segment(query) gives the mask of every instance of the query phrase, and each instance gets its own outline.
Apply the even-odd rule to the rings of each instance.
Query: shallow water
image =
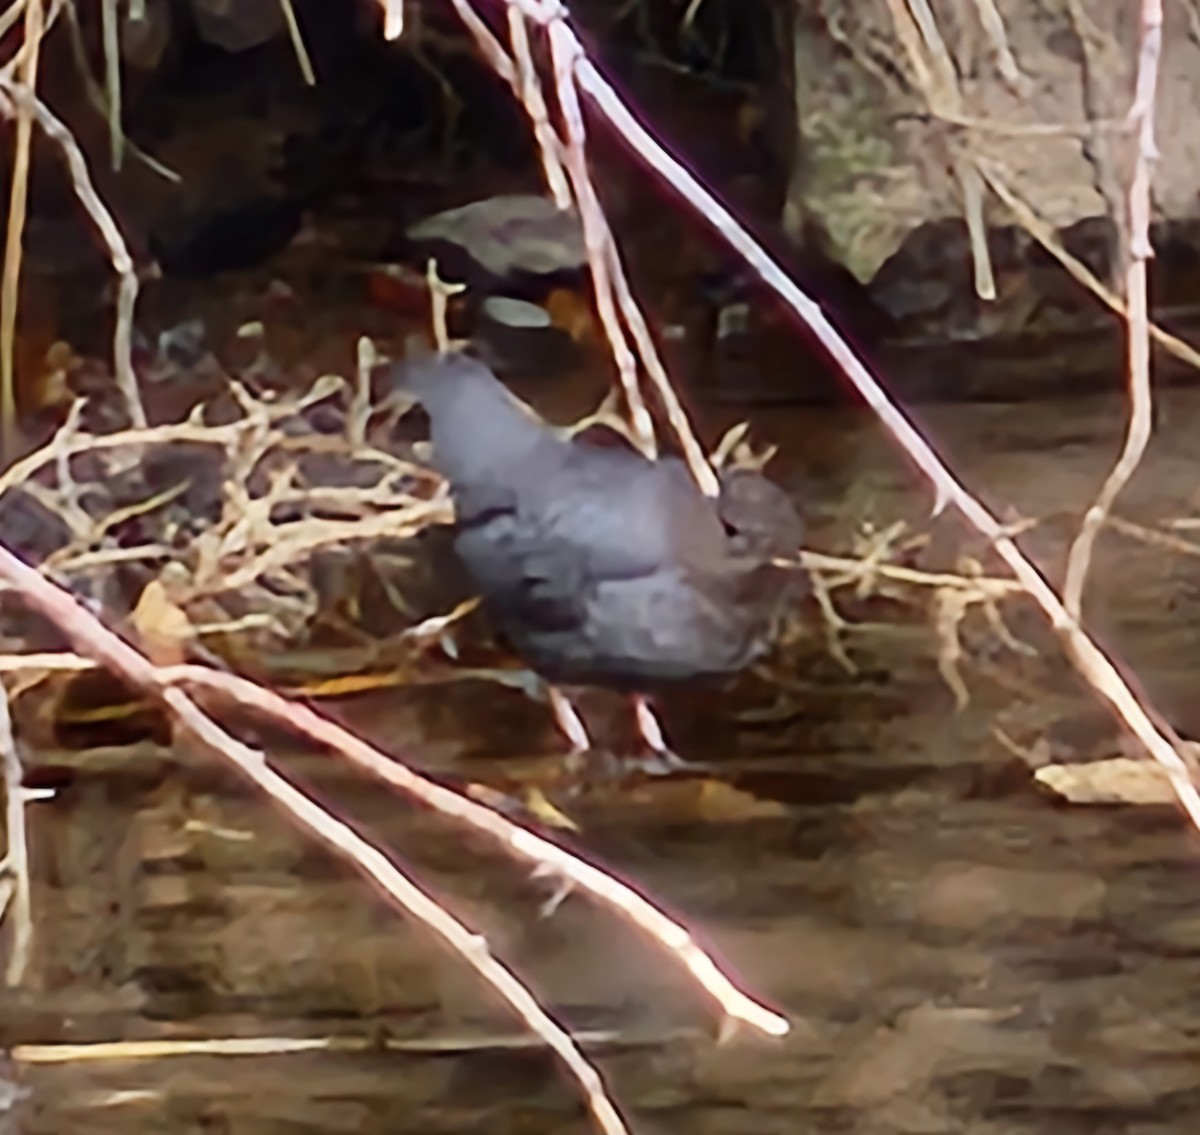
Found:
[[[327,708],[423,768],[510,791],[536,782],[581,829],[562,838],[664,902],[718,950],[744,983],[795,1022],[789,1038],[718,1037],[717,1017],[671,962],[594,903],[575,895],[539,919],[549,889],[484,841],[383,792],[331,758],[269,745],[284,767],[379,842],[522,973],[558,1018],[583,1034],[636,1132],[1190,1132],[1200,1100],[1200,923],[1195,896],[1200,844],[1172,808],[1064,808],[1035,791],[1027,768],[994,733],[1061,759],[1105,756],[1122,744],[1105,713],[1071,676],[1034,612],[1015,604],[1009,624],[1042,652],[1030,659],[997,645],[981,620],[967,622],[969,708],[955,714],[919,597],[865,605],[870,621],[894,626],[847,640],[861,673],[845,675],[813,638],[785,662],[786,705],[770,683],[749,681],[726,699],[680,698],[665,705],[667,726],[683,754],[714,766],[704,777],[596,782],[575,797],[556,788],[557,743],[542,706],[485,682],[350,698]],[[28,987],[4,998],[0,1037],[30,1094],[6,1116],[13,1132],[336,1132],[583,1131],[589,1123],[565,1074],[461,965],[384,905],[373,889],[206,756],[144,744],[130,751],[30,754],[31,764],[57,767],[64,790],[32,812],[37,942]],[[1049,519],[1022,539],[1048,572],[1058,572],[1074,514],[1098,482],[1119,441],[1121,404],[1096,398],[1044,408],[947,406],[924,411],[924,424],[993,507]],[[1182,731],[1197,729],[1195,697],[1193,561],[1110,533],[1102,539],[1090,601],[1094,618]],[[926,531],[929,499],[872,424],[853,414],[773,411],[758,434],[783,446],[777,476],[803,479],[816,548],[843,549],[857,521],[907,518]],[[1191,446],[1200,398],[1176,391],[1164,402],[1164,431],[1121,510],[1145,524],[1188,513],[1195,490]],[[63,1042],[225,1037],[339,1038],[366,1051],[48,1061]],[[922,561],[947,565],[977,545],[948,517],[936,522]],[[602,698],[587,708],[604,727],[622,711]]]

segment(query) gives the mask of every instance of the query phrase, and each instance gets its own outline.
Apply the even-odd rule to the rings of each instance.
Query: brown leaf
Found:
[[[756,819],[778,817],[787,813],[786,807],[776,801],[762,799],[720,780],[704,779],[649,782],[625,792],[624,799],[643,808],[658,808],[676,817],[692,819],[707,823],[736,823]]]
[[[1077,804],[1165,804],[1174,802],[1175,796],[1167,776],[1161,767],[1149,759],[1121,757],[1081,764],[1049,764],[1037,770],[1035,780],[1065,800]]]
[[[155,664],[164,666],[180,664],[186,660],[188,646],[195,636],[195,631],[185,611],[171,598],[165,585],[159,580],[153,580],[145,587],[131,616],[132,627],[143,650]]]
[[[718,780],[704,780],[699,783],[697,809],[700,818],[708,822],[737,822],[757,818],[777,817],[786,814],[785,806],[775,801],[765,800]]]
[[[524,794],[524,804],[530,814],[548,827],[578,831],[578,825],[552,804],[540,789],[535,786],[527,790]]]

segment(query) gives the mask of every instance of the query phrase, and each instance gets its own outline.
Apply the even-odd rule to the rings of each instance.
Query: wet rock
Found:
[[[581,224],[575,211],[559,209],[550,197],[539,195],[507,195],[482,199],[436,214],[409,227],[407,237],[418,246],[431,246],[442,249],[448,278],[468,277],[478,280],[481,272],[495,282],[511,279],[551,277],[576,272],[587,264]]]
[[[889,4],[871,0],[840,19],[797,20],[794,30],[798,55],[799,152],[804,160],[792,186],[793,203],[828,224],[840,257],[861,280],[868,280],[912,230],[930,221],[962,214],[962,188],[953,159],[957,126],[928,112],[927,79],[917,74],[898,37]],[[1122,185],[1128,176],[1117,144],[1103,160],[1090,150],[1086,131],[1045,132],[1047,123],[1079,122],[1080,108],[1090,101],[1088,71],[1069,12],[1024,0],[1005,9],[1001,42],[1012,51],[1015,71],[1005,78],[995,66],[995,38],[960,27],[945,11],[933,15],[948,43],[956,89],[960,89],[972,149],[1003,169],[1006,182],[1050,225],[1064,227],[1107,210],[1095,166],[1102,160]],[[1187,128],[1200,84],[1197,43],[1190,36],[1186,10],[1164,13],[1164,41],[1179,45],[1160,77],[1159,133],[1174,141],[1155,171],[1156,206],[1167,216],[1187,217],[1193,212],[1199,152]],[[1102,106],[1093,106],[1092,117],[1117,119],[1127,112],[1137,52],[1118,50],[1136,31],[1123,11],[1096,0],[1082,0],[1079,15],[1103,49],[1090,51],[1091,67],[1103,67]],[[1003,131],[975,130],[984,121],[1005,124]]]
[[[879,269],[868,286],[871,297],[897,321],[896,335],[909,340],[925,337],[972,340],[1003,333],[1021,332],[1039,300],[1025,276],[1026,254],[1032,239],[1015,225],[988,231],[988,253],[997,288],[997,300],[984,302],[976,295],[974,262],[966,224],[959,218],[945,218],[922,225],[908,234],[900,246]]]

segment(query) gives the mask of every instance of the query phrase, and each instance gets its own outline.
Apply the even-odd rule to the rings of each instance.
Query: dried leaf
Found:
[[[470,782],[465,787],[465,793],[468,797],[515,819],[532,817],[548,827],[567,830],[580,831],[578,825],[553,805],[539,788],[534,787],[523,789],[519,800],[496,789],[478,782]]]
[[[141,646],[149,658],[158,665],[179,665],[186,660],[188,644],[195,638],[195,631],[186,613],[170,596],[167,588],[161,580],[153,580],[145,587],[131,616],[132,625]]]
[[[524,794],[524,803],[529,813],[542,823],[550,827],[575,831],[580,831],[578,825],[551,803],[541,790],[535,786],[526,790]]]
[[[1082,764],[1050,764],[1036,771],[1035,780],[1069,802],[1077,804],[1168,804],[1176,800],[1168,776],[1159,765],[1148,759],[1122,757]]]
[[[758,798],[723,781],[712,779],[694,780],[664,780],[648,782],[622,794],[625,800],[644,808],[653,807],[668,813],[674,818],[710,823],[735,823],[787,815],[787,808],[778,802]]]
[[[774,817],[785,815],[787,810],[785,806],[776,801],[762,799],[722,781],[714,780],[704,780],[699,783],[697,813],[702,820],[713,823],[730,822],[739,822],[751,819]]]

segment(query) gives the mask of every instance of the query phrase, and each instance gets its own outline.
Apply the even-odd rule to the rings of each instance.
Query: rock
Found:
[[[506,195],[483,199],[434,215],[411,226],[406,233],[413,242],[432,242],[451,246],[493,278],[502,279],[513,275],[542,277],[577,271],[587,263],[581,223],[574,212],[559,210],[550,198],[537,195]]]

